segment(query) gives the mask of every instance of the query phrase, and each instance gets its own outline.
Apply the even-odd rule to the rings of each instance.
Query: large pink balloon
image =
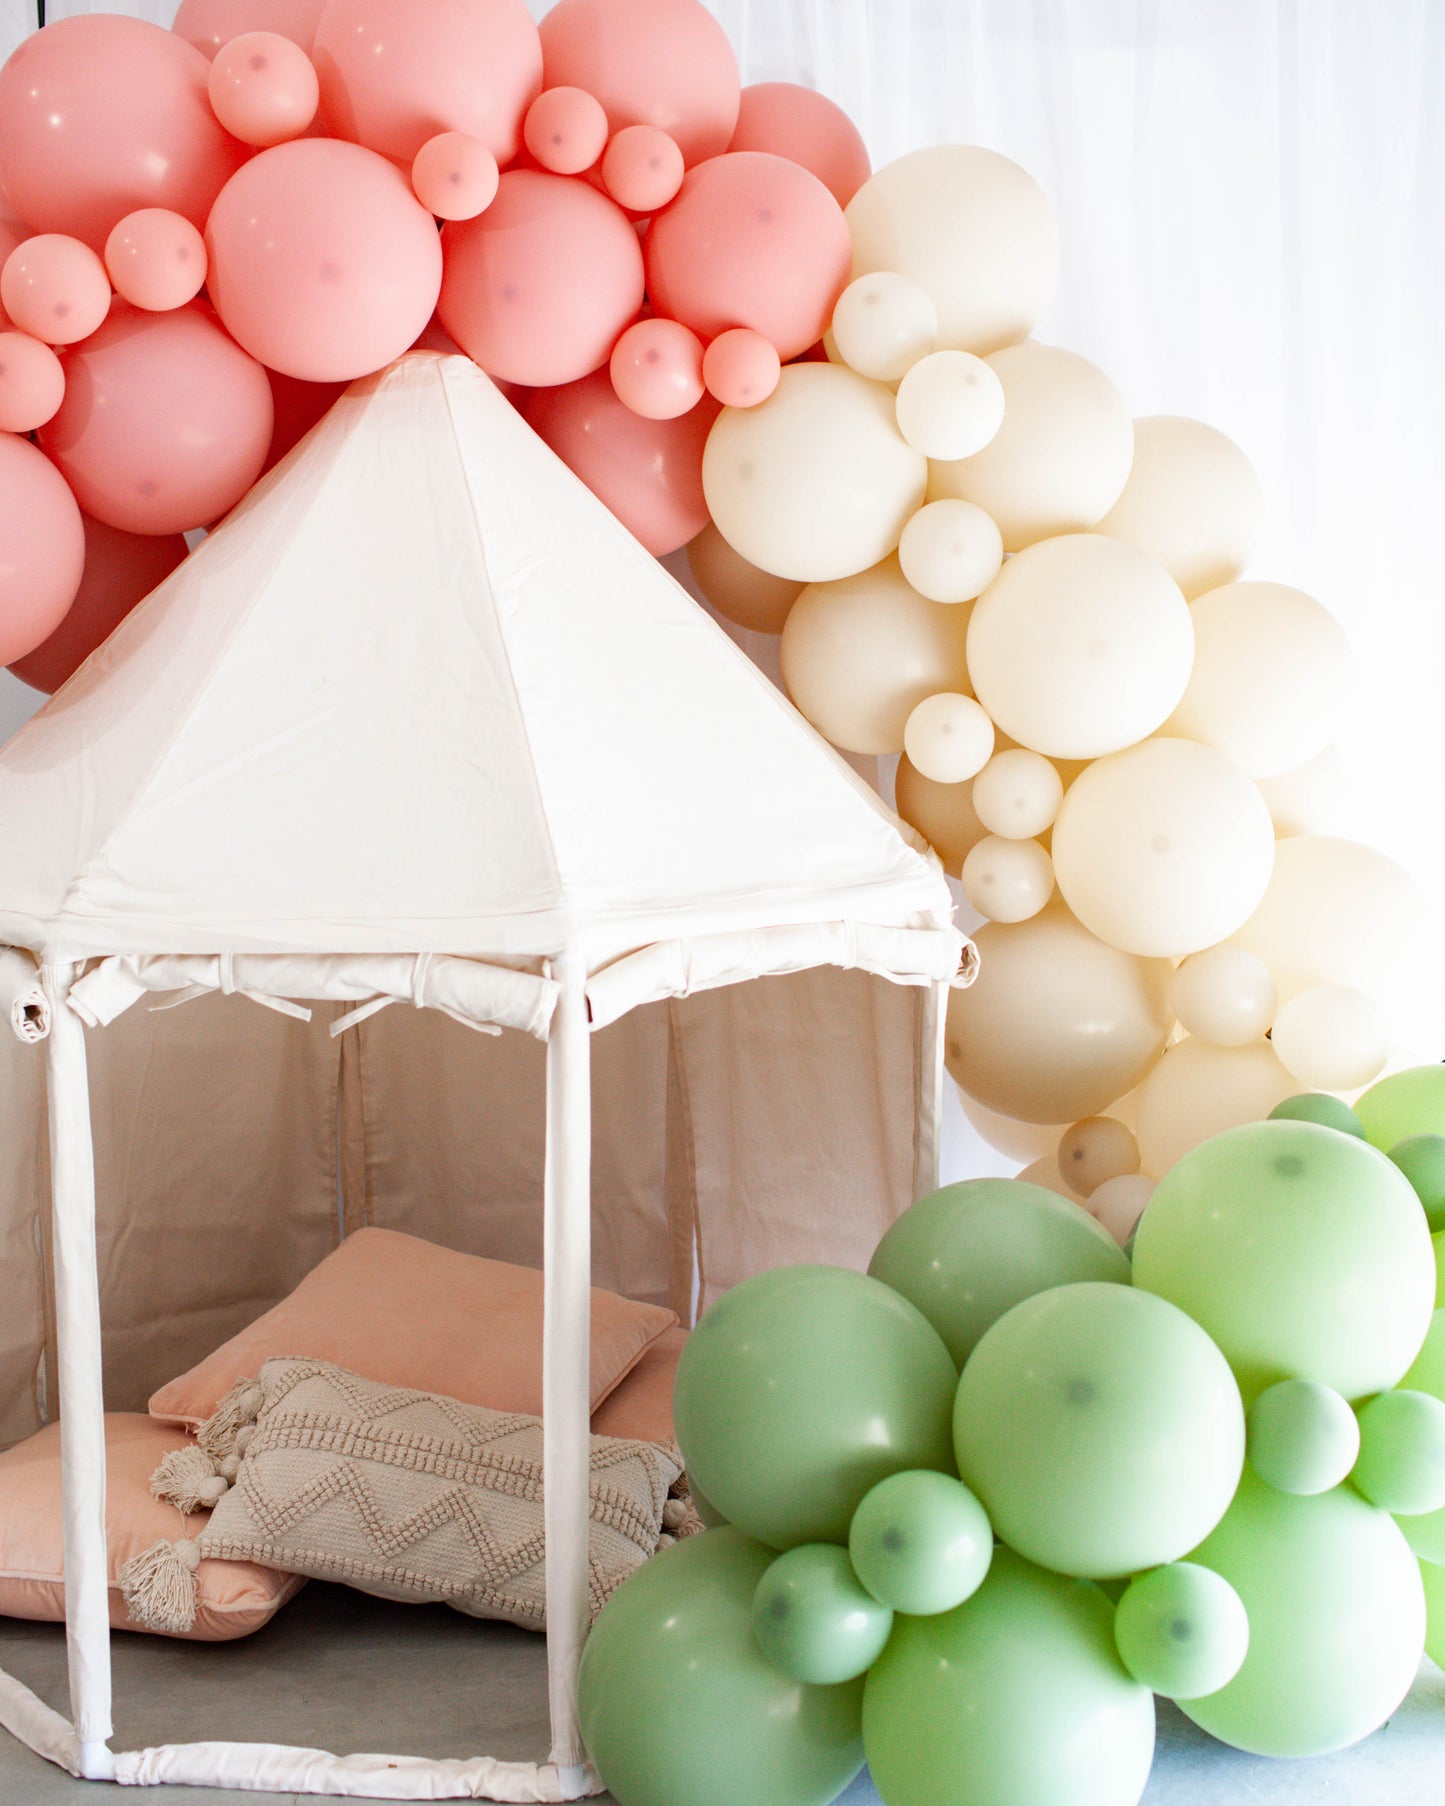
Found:
[[[328,0],[182,0],[170,28],[211,60],[227,42],[249,32],[264,31],[287,37],[307,53],[311,51],[315,29]]]
[[[605,363],[619,334],[638,313],[644,293],[643,261],[635,229],[615,203],[585,181],[534,170],[513,170],[503,175],[494,202],[478,219],[447,225],[442,236],[446,265],[438,311],[442,324],[464,351],[491,375],[530,386],[555,386],[576,380]]]
[[[42,448],[56,461],[86,512],[124,532],[171,535],[214,522],[242,497],[260,474],[273,428],[273,402],[265,370],[234,343],[199,302],[165,313],[148,313],[117,302],[102,329],[65,357],[66,395],[59,412],[39,433]]]
[[[821,337],[851,270],[851,243],[841,207],[818,178],[797,164],[767,153],[741,152],[716,157],[689,172],[675,201],[655,217],[647,238],[647,289],[658,310],[686,324],[706,342],[728,328],[747,326],[772,341],[784,361],[801,353]]]
[[[737,121],[740,87],[736,60],[725,31],[700,0],[557,0],[540,26],[546,85],[581,87],[603,103],[612,132],[639,123],[660,127],[678,143],[689,166],[726,150]]]
[[[139,208],[158,207],[177,211],[200,227],[221,187],[249,153],[223,131],[209,106],[206,59],[181,37],[140,19],[93,12],[61,20],[26,38],[0,71],[0,176],[16,208],[36,231],[71,234],[101,253],[112,226]]]
[[[821,180],[844,208],[871,173],[871,163],[862,136],[847,114],[836,103],[811,88],[788,82],[767,82],[743,88],[737,125],[728,149],[732,151],[761,151],[779,155],[808,169]]]
[[[683,416],[667,420],[646,419],[632,412],[616,397],[608,371],[602,370],[569,385],[535,392],[520,403],[522,413],[539,435],[648,550],[659,556],[679,548],[698,533],[708,518],[701,477],[703,447],[719,409],[707,398]]]
[[[538,33],[523,0],[330,0],[317,28],[312,53],[321,85],[321,121],[334,135],[353,140],[409,166],[424,142],[444,131],[461,131],[481,140],[503,164],[516,155],[524,113],[542,86],[542,54]]]
[[[49,695],[59,688],[109,635],[130,610],[173,571],[187,555],[186,541],[179,535],[137,535],[124,533],[82,514],[85,548],[83,573],[73,603],[51,635],[26,656],[12,661],[10,669],[27,684]]]
[[[433,313],[441,282],[443,252],[434,223],[394,164],[357,145],[325,138],[286,143],[260,153],[233,178],[219,196],[206,228],[210,294],[225,327],[244,348],[273,369],[309,381],[348,380],[381,368],[410,347]]]
[[[79,508],[62,475],[26,438],[0,433],[0,664],[7,664],[29,653],[56,629],[72,601],[81,578],[84,556],[84,538]]]

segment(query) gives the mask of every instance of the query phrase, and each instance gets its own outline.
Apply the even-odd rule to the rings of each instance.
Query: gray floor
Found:
[[[399,1607],[314,1582],[264,1631],[240,1643],[204,1646],[127,1634],[115,1640],[117,1748],[194,1738],[261,1739],[332,1748],[443,1756],[535,1757],[546,1744],[543,1640],[511,1627],[478,1623],[440,1607]],[[1205,1737],[1168,1706],[1161,1707],[1158,1755],[1145,1806],[1319,1806],[1432,1806],[1445,1801],[1445,1674],[1427,1661],[1410,1697],[1390,1724],[1354,1750],[1317,1762],[1280,1763],[1244,1756]],[[0,1733],[0,1806],[71,1806],[113,1798],[66,1776]],[[60,1710],[65,1708],[64,1644],[58,1627],[0,1619],[0,1663]],[[253,1793],[190,1788],[175,1794],[179,1806],[257,1801]],[[843,1797],[844,1806],[877,1806],[878,1797],[864,1775]]]

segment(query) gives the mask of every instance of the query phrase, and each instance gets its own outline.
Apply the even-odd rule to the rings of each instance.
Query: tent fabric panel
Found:
[[[33,1434],[46,1419],[54,1353],[48,1353],[49,1284],[46,1269],[49,1234],[49,1169],[46,1135],[45,1057],[42,1049],[22,1044],[7,1032],[0,1032],[0,1098],[3,1102],[4,1130],[0,1135],[0,1449]]]

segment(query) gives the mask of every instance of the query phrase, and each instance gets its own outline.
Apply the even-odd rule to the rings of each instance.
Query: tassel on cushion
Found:
[[[183,1539],[173,1543],[162,1540],[127,1562],[120,1571],[119,1584],[131,1621],[167,1635],[187,1634],[194,1626],[197,1610],[197,1571],[202,1556],[196,1541]]]
[[[229,1458],[220,1468],[203,1449],[195,1445],[189,1445],[168,1453],[150,1480],[150,1492],[157,1500],[172,1504],[185,1516],[212,1509],[228,1489],[233,1473],[228,1476],[224,1471],[234,1458]]]
[[[218,1403],[212,1415],[198,1426],[195,1432],[197,1443],[217,1464],[242,1451],[237,1447],[247,1428],[254,1425],[264,1402],[263,1389],[253,1378],[235,1383]]]

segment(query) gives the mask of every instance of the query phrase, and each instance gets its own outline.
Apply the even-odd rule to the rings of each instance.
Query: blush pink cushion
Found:
[[[64,1621],[60,1434],[58,1422],[0,1454],[0,1615],[42,1621]],[[198,1534],[208,1520],[202,1515],[183,1520],[175,1507],[155,1501],[148,1490],[151,1476],[167,1453],[185,1444],[187,1437],[141,1414],[106,1414],[107,1523],[110,1621],[114,1627],[135,1630],[116,1582],[122,1565],[160,1540]],[[207,1559],[198,1568],[198,1613],[188,1640],[219,1641],[239,1638],[264,1626],[305,1581],[250,1562]]]
[[[666,1330],[645,1352],[634,1368],[592,1414],[591,1427],[593,1435],[665,1443],[674,1440],[673,1395],[677,1367],[688,1333],[679,1326]]]
[[[403,1233],[371,1227],[356,1231],[313,1270],[292,1294],[193,1368],[158,1391],[148,1402],[152,1417],[193,1427],[206,1418],[237,1379],[254,1378],[269,1358],[320,1359],[389,1386],[416,1388],[501,1412],[542,1413],[543,1276],[539,1271],[447,1250]],[[595,1410],[660,1336],[679,1321],[673,1312],[596,1289],[592,1293],[590,1409]]]

